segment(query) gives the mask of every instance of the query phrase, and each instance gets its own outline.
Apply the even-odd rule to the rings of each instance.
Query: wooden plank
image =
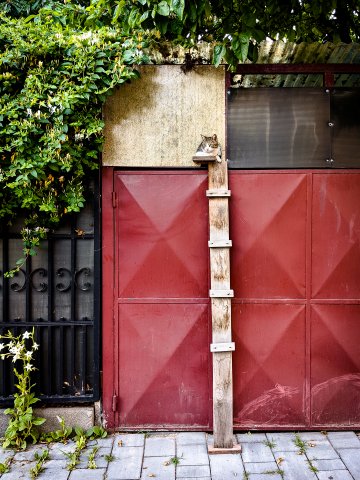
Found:
[[[209,197],[229,197],[231,196],[231,192],[230,190],[222,189],[214,189],[210,190],[207,190],[206,192],[206,196]]]
[[[230,240],[217,240],[213,241],[209,241],[207,245],[211,248],[219,248],[224,247],[224,248],[233,246],[232,245],[232,241]]]
[[[232,344],[231,333],[231,298],[234,294],[230,287],[230,248],[231,242],[229,238],[229,209],[228,204],[229,198],[227,164],[224,160],[220,163],[208,164],[208,183],[209,187],[207,194],[209,201],[209,224],[210,234],[209,247],[215,247],[210,249],[210,264],[211,286],[210,293],[212,309],[212,345],[227,344]],[[214,449],[220,449],[222,453],[228,453],[227,449],[234,448],[233,431],[233,395],[232,372],[232,351],[221,352],[213,351],[213,411]],[[226,194],[219,194],[219,192],[226,192]]]
[[[210,346],[210,351],[213,352],[221,352],[234,351],[235,349],[235,343],[233,342],[221,342],[216,343],[212,343]]]

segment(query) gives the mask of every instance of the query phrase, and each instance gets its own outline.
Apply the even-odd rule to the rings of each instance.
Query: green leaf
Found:
[[[214,48],[213,59],[213,63],[217,68],[221,62],[226,52],[226,48],[225,45],[221,44],[220,45],[216,45]]]
[[[171,6],[173,10],[181,21],[183,18],[184,11],[185,5],[185,0],[172,0],[171,5]]]
[[[168,4],[165,0],[163,0],[157,5],[156,12],[163,16],[169,16],[170,10],[170,8]]]
[[[239,60],[240,62],[244,62],[247,58],[249,46],[250,36],[246,33],[242,33],[237,36],[235,36],[231,44],[232,49],[234,53]]]

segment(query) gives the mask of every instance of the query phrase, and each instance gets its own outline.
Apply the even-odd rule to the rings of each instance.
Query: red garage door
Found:
[[[359,427],[360,421],[360,174],[353,172],[247,172],[233,171],[230,178],[232,194],[230,215],[231,237],[233,241],[232,258],[232,285],[236,297],[233,302],[233,326],[236,349],[234,353],[234,409],[235,425],[244,428],[298,428]]]
[[[230,171],[230,227],[233,246],[231,252],[231,286],[236,294],[233,300],[234,378],[234,424],[242,429],[360,428],[360,173],[356,171],[289,171]],[[130,429],[149,428],[196,429],[211,428],[211,358],[209,352],[211,337],[208,291],[208,204],[205,194],[207,183],[206,172],[171,171],[111,172],[104,176],[104,206],[103,263],[104,277],[103,354],[104,372],[103,395],[105,416],[109,426]]]

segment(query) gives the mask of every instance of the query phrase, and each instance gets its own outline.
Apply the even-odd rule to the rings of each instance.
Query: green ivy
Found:
[[[144,52],[148,42],[142,33],[124,36],[118,28],[106,26],[96,29],[82,30],[57,22],[45,11],[37,16],[35,22],[30,19],[11,19],[0,13],[0,218],[8,222],[21,211],[27,217],[23,232],[24,254],[10,274],[19,269],[29,255],[35,254],[37,246],[48,230],[54,228],[65,215],[78,211],[84,206],[84,180],[90,171],[98,168],[103,136],[102,104],[114,88],[139,76],[134,66],[149,61]]]

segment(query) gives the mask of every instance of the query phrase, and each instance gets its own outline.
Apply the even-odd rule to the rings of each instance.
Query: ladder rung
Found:
[[[230,240],[219,240],[211,241],[212,240],[208,241],[208,246],[211,248],[232,247],[232,241]]]
[[[234,291],[230,289],[228,290],[210,290],[209,294],[211,298],[230,298],[234,297]]]
[[[206,191],[206,196],[209,197],[229,197],[231,196],[231,192],[230,190],[220,189],[211,189]]]

